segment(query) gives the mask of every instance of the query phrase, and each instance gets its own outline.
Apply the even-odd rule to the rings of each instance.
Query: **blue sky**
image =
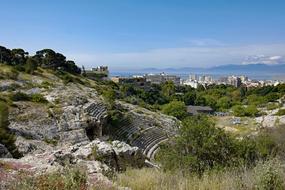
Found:
[[[285,52],[285,0],[279,0],[56,0],[43,1],[35,0],[0,0],[0,44],[10,48],[21,47],[32,53],[39,49],[50,48],[63,53],[70,59],[75,60],[78,65],[84,65],[90,67],[103,64],[115,69],[153,67],[208,67],[226,64],[247,64],[259,62],[269,64],[276,64],[284,62]]]

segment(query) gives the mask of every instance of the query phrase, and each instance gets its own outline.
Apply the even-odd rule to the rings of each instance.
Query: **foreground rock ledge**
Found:
[[[131,146],[123,142],[115,141],[109,143],[95,139],[94,141],[87,143],[80,143],[70,146],[63,147],[57,150],[47,152],[40,154],[28,155],[20,159],[6,158],[0,159],[0,182],[2,186],[16,179],[18,172],[25,172],[29,175],[39,175],[60,170],[67,166],[77,166],[81,168],[85,168],[88,176],[88,183],[93,184],[97,182],[109,184],[113,183],[105,176],[115,171],[120,171],[124,170],[128,167],[132,167],[139,168],[145,166],[145,157],[139,148]]]

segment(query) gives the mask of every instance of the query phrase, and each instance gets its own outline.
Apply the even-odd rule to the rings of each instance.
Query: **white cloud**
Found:
[[[196,39],[186,40],[191,44],[189,45],[198,46],[222,46],[226,45],[226,44],[222,42],[215,39],[207,38],[203,38],[205,39]]]
[[[277,55],[273,56],[257,55],[253,55],[255,56],[250,56],[245,59],[245,61],[243,61],[243,64],[256,64],[260,63],[267,64],[271,64],[269,65],[276,64],[285,63],[285,58],[283,56]]]
[[[284,62],[285,52],[285,44],[278,44],[264,45],[261,44],[257,45],[221,46],[205,46],[174,48],[170,48],[152,49],[147,51],[137,52],[111,53],[89,53],[69,54],[68,56],[76,61],[80,65],[85,65],[86,67],[90,67],[100,65],[108,65],[112,68],[132,68],[159,67],[163,68],[168,67],[208,67],[226,64],[242,64],[262,63],[271,64]]]

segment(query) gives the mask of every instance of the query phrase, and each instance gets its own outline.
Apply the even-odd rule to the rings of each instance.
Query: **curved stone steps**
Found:
[[[131,120],[126,119],[119,127],[114,130],[114,137],[119,140],[127,142],[132,146],[135,146],[141,149],[144,154],[149,158],[152,159],[154,156],[160,143],[168,139],[170,134],[171,137],[173,135],[168,131],[167,131],[161,128],[148,123],[144,123],[137,120]]]
[[[127,126],[129,127],[124,126],[126,127],[119,128],[117,131],[116,137],[117,136],[119,138],[125,138],[128,133],[129,135],[130,131],[134,131],[137,129],[134,127]]]
[[[99,120],[103,117],[106,117],[107,115],[107,111],[105,105],[102,103],[100,103],[96,104],[94,103],[90,105],[84,110],[87,112],[91,115],[97,119],[95,120]]]
[[[153,160],[155,155],[159,148],[159,144],[160,144],[168,140],[168,138],[164,138],[166,139],[162,139],[149,149],[149,150],[143,153],[151,160]]]
[[[165,138],[167,137],[163,134],[157,134],[153,133],[155,134],[143,134],[136,139],[136,140],[131,143],[131,145],[137,146],[142,149],[144,150],[146,148],[151,144],[158,139]]]

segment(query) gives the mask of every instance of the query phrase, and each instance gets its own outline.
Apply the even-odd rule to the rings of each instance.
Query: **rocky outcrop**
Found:
[[[6,147],[2,144],[0,144],[0,158],[12,158],[12,155],[11,154]]]
[[[284,105],[280,108],[279,108],[272,110],[261,110],[263,111],[267,114],[255,118],[255,122],[261,127],[266,128],[272,128],[280,125],[284,125],[285,123],[285,115],[281,116],[277,116],[276,113],[277,113],[279,109],[285,109],[285,104],[282,104]]]
[[[94,138],[102,136],[102,128],[106,121],[107,113],[106,107],[103,102],[94,89],[82,86],[78,86],[74,84],[70,84],[67,86],[59,86],[48,91],[40,91],[50,103],[44,104],[29,102],[15,102],[15,106],[10,111],[10,123],[9,128],[16,134],[17,138],[16,144],[20,152],[24,155],[35,152],[39,153],[52,147],[70,144],[70,145],[83,142],[88,142]],[[34,93],[30,90],[24,93]]]
[[[1,177],[6,177],[6,175],[12,175],[10,172],[1,175],[2,166],[12,165],[16,169],[19,171],[22,170],[27,171],[36,175],[56,171],[62,169],[67,166],[72,167],[76,167],[85,168],[87,173],[90,180],[94,180],[94,178],[102,180],[106,182],[111,183],[105,176],[115,171],[121,170],[120,171],[124,170],[128,167],[141,167],[145,165],[145,157],[140,150],[136,147],[132,147],[123,142],[115,141],[109,143],[95,139],[94,141],[87,143],[80,143],[70,146],[66,146],[56,150],[50,151],[45,152],[40,154],[28,155],[20,159],[0,159],[0,181],[3,180]]]

